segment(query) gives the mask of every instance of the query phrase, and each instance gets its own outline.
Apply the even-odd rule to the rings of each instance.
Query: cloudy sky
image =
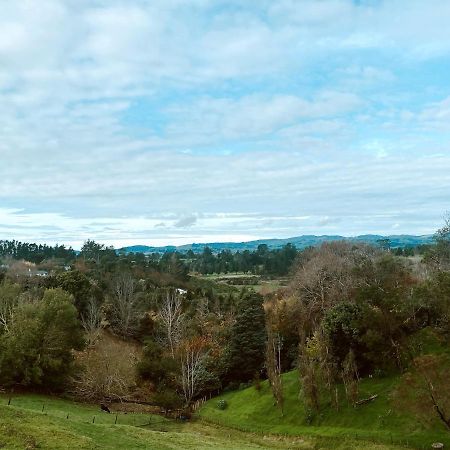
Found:
[[[0,238],[76,245],[89,237],[116,246],[136,243],[161,244],[296,236],[301,234],[430,233],[440,226],[450,201],[450,1],[442,0],[257,0],[14,0],[0,1]]]

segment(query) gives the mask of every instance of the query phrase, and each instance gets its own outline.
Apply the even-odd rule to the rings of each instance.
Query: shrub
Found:
[[[227,400],[221,399],[217,402],[217,408],[220,410],[225,410],[228,406]]]

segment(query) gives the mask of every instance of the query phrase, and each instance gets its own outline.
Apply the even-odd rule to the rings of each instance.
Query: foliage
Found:
[[[77,312],[71,296],[60,289],[45,290],[42,300],[31,303],[20,304],[16,309],[8,331],[2,335],[0,342],[1,353],[0,358],[0,375],[2,383],[8,385],[20,384],[27,386],[41,386],[53,389],[62,388],[74,370],[72,350],[79,350],[83,348],[84,342],[80,324],[77,319]]]
[[[74,300],[74,304],[80,314],[85,314],[91,299],[99,294],[86,275],[77,270],[72,270],[70,271],[61,273],[54,278],[49,280],[49,285],[52,287],[57,287],[64,290],[73,296]]]
[[[202,253],[195,253],[191,251],[187,253],[187,263],[191,271],[198,272],[202,274],[243,272],[244,273],[250,272],[254,274],[279,276],[288,274],[299,252],[294,245],[288,244],[280,249],[276,249],[270,250],[266,244],[260,244],[255,252],[247,250],[234,252],[227,250],[223,250],[215,254],[209,247],[205,247]]]
[[[56,245],[52,247],[45,244],[41,244],[25,243],[13,240],[12,241],[4,240],[0,240],[0,257],[8,256],[18,260],[22,259],[34,263],[40,263],[46,259],[55,258],[59,258],[65,261],[71,261],[75,256],[75,252],[71,247],[67,248],[63,245]]]
[[[339,367],[342,365],[349,352],[355,350],[359,345],[359,341],[362,331],[362,308],[358,305],[346,302],[343,302],[329,309],[325,314],[322,325],[325,335],[328,340],[330,349]]]
[[[400,377],[361,379],[359,387],[360,398],[366,398],[374,394],[379,394],[375,400],[360,406],[345,403],[341,404],[338,413],[327,401],[318,413],[298,401],[299,382],[296,370],[283,374],[284,396],[284,414],[281,416],[279,409],[274,407],[272,394],[268,381],[262,382],[262,389],[258,392],[251,388],[243,390],[224,393],[220,397],[227,401],[229,407],[225,410],[217,409],[217,399],[214,398],[204,404],[199,413],[201,418],[221,426],[239,429],[250,433],[273,434],[308,437],[313,436],[326,436],[331,440],[323,448],[335,448],[339,445],[349,448],[370,448],[370,444],[382,449],[384,444],[393,449],[396,443],[409,448],[429,448],[431,442],[439,441],[450,445],[449,434],[437,425],[431,429],[419,424],[408,408],[398,406],[392,399]],[[346,442],[347,439],[357,438],[357,442]],[[339,391],[344,391],[343,385],[338,385]]]
[[[227,400],[221,399],[217,402],[217,408],[220,410],[225,410],[228,406]]]
[[[249,292],[244,294],[240,301],[234,324],[231,329],[228,353],[228,379],[235,381],[246,381],[251,380],[258,373],[262,370],[265,354],[266,342],[265,315],[263,307],[263,300],[262,296],[253,292]]]
[[[133,392],[136,387],[136,364],[140,357],[140,353],[139,349],[135,344],[119,339],[104,332],[86,351],[78,353],[76,360],[82,369],[74,376],[72,390],[76,397],[86,401],[99,401],[123,399]]]
[[[174,388],[176,387],[176,377],[179,371],[179,367],[175,359],[170,356],[164,354],[164,349],[160,344],[150,339],[146,339],[143,351],[142,358],[137,365],[137,370],[140,377],[144,380],[151,381],[156,386],[168,386]]]

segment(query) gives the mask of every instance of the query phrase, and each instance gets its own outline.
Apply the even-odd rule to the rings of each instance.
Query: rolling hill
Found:
[[[195,243],[179,246],[165,246],[159,247],[143,245],[137,245],[120,248],[117,252],[132,253],[163,253],[171,251],[188,252],[190,249],[196,253],[202,252],[205,247],[209,247],[213,252],[219,252],[223,250],[228,250],[234,252],[247,250],[252,251],[257,249],[259,245],[263,244],[267,245],[270,249],[275,249],[280,248],[289,243],[293,244],[299,249],[303,249],[310,246],[317,246],[324,242],[344,240],[352,242],[362,242],[370,244],[378,245],[380,240],[389,239],[391,248],[397,248],[414,247],[420,245],[433,243],[433,235],[390,235],[386,236],[369,234],[352,237],[348,237],[337,235],[324,235],[320,236],[312,235],[305,235],[282,239],[264,239],[237,243],[230,242]]]

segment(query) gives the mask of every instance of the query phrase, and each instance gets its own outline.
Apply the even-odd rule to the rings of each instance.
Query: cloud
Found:
[[[0,193],[2,237],[74,242],[90,237],[114,241],[160,239],[199,239],[210,236],[276,236],[314,232],[315,227],[344,233],[389,230],[393,223],[408,224],[404,231],[430,231],[437,227],[448,198],[450,160],[448,64],[450,49],[450,5],[436,0],[383,2],[264,0],[259,2],[155,0],[118,1],[24,0],[2,4],[0,48]]]
[[[174,223],[174,227],[179,228],[185,228],[190,227],[196,224],[197,220],[197,217],[194,215],[190,215],[192,216],[187,216],[180,219]]]

